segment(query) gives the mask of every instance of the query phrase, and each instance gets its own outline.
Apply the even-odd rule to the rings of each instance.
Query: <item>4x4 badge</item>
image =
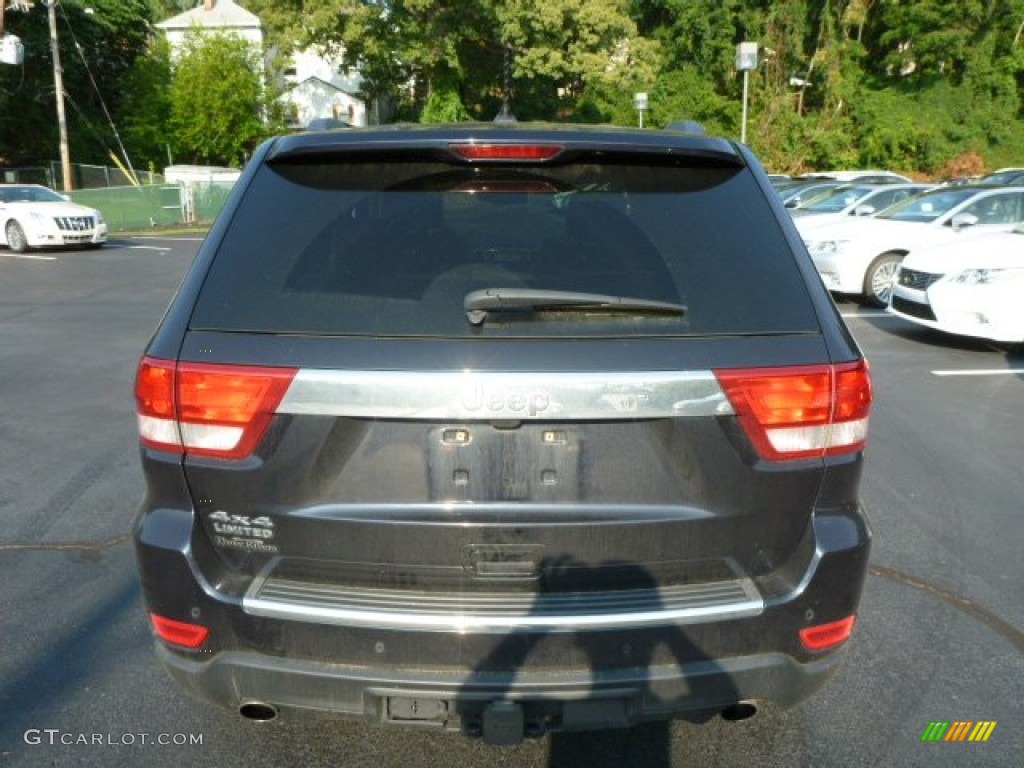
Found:
[[[218,510],[208,515],[216,533],[232,537],[242,537],[265,540],[274,538],[274,523],[272,519],[266,516],[252,517],[246,515],[230,514],[222,510]]]

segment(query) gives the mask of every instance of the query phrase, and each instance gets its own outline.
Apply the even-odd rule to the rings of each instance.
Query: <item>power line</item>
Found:
[[[61,14],[76,51],[83,65],[94,90],[98,98],[105,116],[130,173],[130,178],[138,185],[137,177],[126,150],[101,93],[85,57],[83,49],[79,43],[67,16],[61,5]]]

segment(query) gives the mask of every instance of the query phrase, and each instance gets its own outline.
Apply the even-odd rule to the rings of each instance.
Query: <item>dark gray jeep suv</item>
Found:
[[[190,691],[256,719],[310,711],[387,723],[448,728],[504,744],[553,730],[614,727],[678,716],[695,720],[764,698],[789,706],[816,690],[835,668],[853,627],[871,539],[857,496],[871,397],[869,372],[764,172],[744,146],[692,132],[521,125],[461,125],[313,133],[281,137],[263,144],[247,167],[141,359],[135,386],[147,492],[135,533],[141,579],[162,665]]]

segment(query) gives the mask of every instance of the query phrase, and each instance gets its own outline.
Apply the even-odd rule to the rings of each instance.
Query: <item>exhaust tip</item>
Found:
[[[272,705],[264,702],[252,701],[248,701],[242,703],[239,707],[239,714],[248,720],[260,722],[268,722],[276,718],[277,714],[277,709]]]
[[[722,710],[721,717],[725,720],[731,722],[740,722],[752,718],[757,714],[758,710],[757,704],[752,701],[740,701]]]

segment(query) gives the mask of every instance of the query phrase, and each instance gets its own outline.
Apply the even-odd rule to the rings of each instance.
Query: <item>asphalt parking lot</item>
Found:
[[[129,531],[144,486],[137,463],[132,382],[137,358],[198,246],[198,238],[117,238],[101,251],[16,255],[0,249],[0,749],[0,764],[19,766],[341,765],[348,766],[569,766],[1024,765],[1024,567],[1020,556],[1024,515],[1024,355],[912,327],[881,312],[842,302],[840,308],[871,361],[877,391],[862,496],[876,534],[860,620],[843,667],[824,692],[791,711],[766,707],[752,720],[732,724],[719,718],[701,726],[684,723],[582,735],[552,736],[504,750],[443,733],[388,729],[335,721],[251,723],[188,698],[156,665],[135,573]],[[932,721],[996,722],[986,742],[921,742]]]

